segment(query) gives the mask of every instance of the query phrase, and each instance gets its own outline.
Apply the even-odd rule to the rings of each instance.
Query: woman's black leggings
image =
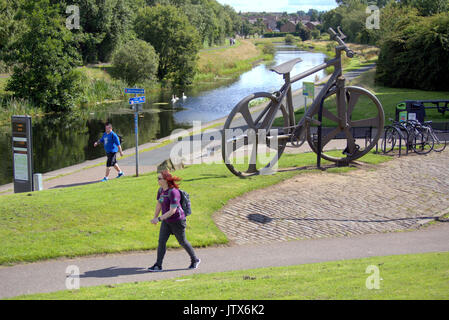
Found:
[[[190,257],[193,262],[197,260],[195,253],[193,248],[186,238],[185,232],[186,226],[186,220],[181,220],[174,222],[170,222],[162,221],[160,229],[159,240],[157,254],[157,265],[161,266],[166,252],[166,244],[171,234],[174,234],[177,240],[182,247],[186,250]]]

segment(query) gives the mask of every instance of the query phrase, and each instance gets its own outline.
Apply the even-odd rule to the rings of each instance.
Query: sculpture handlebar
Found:
[[[336,31],[331,28],[329,28],[329,32],[331,36],[331,39],[333,39],[337,41],[341,46],[343,46],[346,53],[347,57],[352,58],[353,58],[355,54],[353,50],[352,50],[347,46],[343,40],[343,39],[347,38],[346,37],[342,32],[339,26],[337,30],[338,30],[339,34],[338,35]]]

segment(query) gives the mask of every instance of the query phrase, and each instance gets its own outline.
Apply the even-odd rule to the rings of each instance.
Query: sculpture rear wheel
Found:
[[[377,143],[382,133],[384,126],[384,112],[381,104],[377,97],[363,88],[349,86],[345,88],[346,109],[347,119],[340,119],[337,108],[336,90],[332,91],[325,97],[323,105],[323,127],[330,128],[327,132],[323,131],[322,138],[322,151],[329,143],[329,142],[339,136],[343,138],[346,153],[341,152],[341,156],[326,150],[320,154],[323,159],[342,164],[346,164],[363,156],[369,152]],[[316,127],[312,127],[311,122],[306,121],[307,138],[310,146],[316,154],[318,151],[316,136]],[[363,139],[363,141],[356,142],[357,137]],[[311,116],[317,116],[318,110]]]
[[[237,176],[248,176],[258,174],[268,174],[272,172],[284,150],[288,140],[287,132],[283,130],[289,126],[288,115],[283,105],[278,103],[271,93],[254,93],[241,100],[234,108],[228,117],[225,123],[222,134],[222,157],[226,165],[231,172]],[[263,112],[252,115],[249,109],[255,104],[260,104],[261,100],[265,98]],[[283,118],[282,125],[274,126],[270,119],[274,119],[273,115],[280,113]]]

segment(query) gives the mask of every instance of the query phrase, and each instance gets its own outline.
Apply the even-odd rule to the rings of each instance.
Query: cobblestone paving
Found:
[[[214,216],[216,223],[232,242],[240,244],[319,238],[390,232],[416,228],[446,212],[449,207],[449,151],[439,154],[434,152],[426,156],[411,155],[381,164],[375,167],[364,165],[358,170],[345,173],[331,173],[327,172],[302,174],[276,185],[262,190],[254,191],[232,200]]]

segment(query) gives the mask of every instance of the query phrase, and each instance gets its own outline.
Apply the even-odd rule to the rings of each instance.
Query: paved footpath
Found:
[[[256,268],[285,266],[378,256],[449,251],[449,223],[442,223],[418,231],[372,235],[311,240],[282,242],[276,242],[263,245],[247,245],[216,248],[197,249],[197,254],[202,260],[199,269],[193,271],[184,269],[188,264],[188,255],[182,250],[168,250],[164,263],[165,272],[157,273],[147,273],[146,268],[155,261],[155,252],[114,255],[73,259],[67,259],[0,268],[0,298],[6,298],[26,294],[50,292],[65,290],[67,277],[66,270],[68,266],[76,265],[80,271],[80,286],[109,285],[131,282],[160,280],[200,273],[212,273]]]

